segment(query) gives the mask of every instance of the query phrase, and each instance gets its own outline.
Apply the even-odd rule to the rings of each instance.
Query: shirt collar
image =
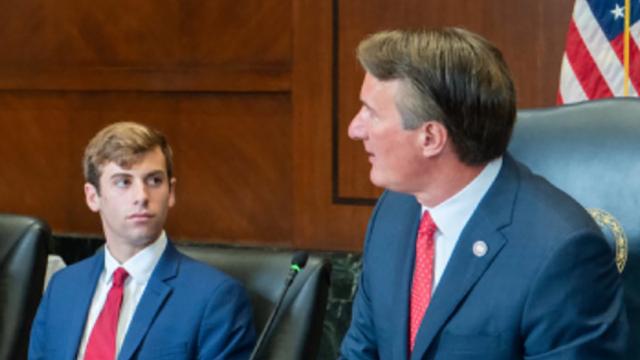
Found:
[[[113,272],[119,267],[123,267],[128,273],[130,278],[139,283],[146,283],[150,277],[152,273],[167,245],[168,240],[163,230],[158,239],[137,253],[123,264],[121,264],[110,254],[108,247],[105,246],[105,280],[108,285],[112,280]]]
[[[445,237],[452,239],[458,239],[463,229],[480,202],[495,180],[501,168],[503,161],[502,156],[489,162],[481,172],[468,184],[456,194],[435,207],[432,208],[422,207],[422,211],[429,211],[431,216],[437,227],[438,231],[442,233]]]

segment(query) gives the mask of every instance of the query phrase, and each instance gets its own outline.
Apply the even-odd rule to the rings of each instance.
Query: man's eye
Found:
[[[116,187],[123,188],[128,187],[130,184],[130,180],[125,178],[121,178],[123,179],[116,179],[114,183]]]
[[[366,107],[363,106],[362,111],[362,118],[368,121],[376,119],[376,115],[370,108]]]
[[[163,182],[163,177],[159,176],[151,176],[153,177],[149,177],[147,181],[149,186],[157,186],[162,184]]]

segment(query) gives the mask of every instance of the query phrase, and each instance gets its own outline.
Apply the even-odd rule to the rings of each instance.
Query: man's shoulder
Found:
[[[553,242],[560,246],[561,239],[566,239],[579,234],[588,234],[601,238],[602,236],[600,230],[584,207],[568,194],[554,185],[545,178],[530,171],[525,165],[516,162],[519,181],[512,212],[511,230],[528,229],[524,232],[520,231],[518,237],[535,237],[536,243]]]
[[[181,283],[194,285],[196,281],[198,284],[208,288],[217,287],[222,285],[234,287],[241,286],[239,282],[230,276],[215,267],[214,266],[193,258],[183,253],[176,249],[177,257],[180,262],[180,270],[178,274]]]
[[[563,190],[557,187],[542,176],[531,172],[525,165],[518,163],[521,182],[519,187],[518,202],[523,209],[531,211],[538,211],[546,213],[549,217],[562,215],[565,219],[586,220],[591,220],[583,206],[579,204],[576,200]]]
[[[76,299],[78,295],[86,290],[94,287],[101,270],[98,264],[104,262],[100,257],[100,253],[90,257],[69,265],[57,271],[53,274],[46,287],[47,298],[51,307],[56,308],[65,308],[72,305],[71,299]]]
[[[94,269],[95,271],[96,261],[102,263],[101,252],[99,252],[94,255],[79,261],[71,264],[55,272],[54,276],[56,277],[57,281],[74,281],[80,277],[87,277]]]

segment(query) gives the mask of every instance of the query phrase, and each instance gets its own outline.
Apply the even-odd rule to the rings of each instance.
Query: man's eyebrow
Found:
[[[160,175],[165,176],[166,174],[166,172],[165,171],[161,169],[156,169],[158,170],[154,170],[150,171],[143,176],[146,177]]]
[[[163,176],[165,175],[165,171],[161,169],[156,169],[158,170],[152,170],[148,172],[143,174],[142,177],[146,177],[153,176],[161,175]],[[119,172],[111,175],[110,178],[112,179],[125,177],[127,178],[134,177],[134,175],[130,173],[124,172]]]
[[[132,175],[128,173],[120,172],[116,173],[115,173],[110,176],[111,179],[123,177],[132,177]]]

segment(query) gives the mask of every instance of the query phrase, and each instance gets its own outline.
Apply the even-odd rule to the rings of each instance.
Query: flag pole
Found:
[[[624,96],[629,96],[629,59],[630,51],[629,47],[630,39],[630,6],[631,8],[630,0],[625,0],[625,8],[624,31],[624,75],[623,92]]]

